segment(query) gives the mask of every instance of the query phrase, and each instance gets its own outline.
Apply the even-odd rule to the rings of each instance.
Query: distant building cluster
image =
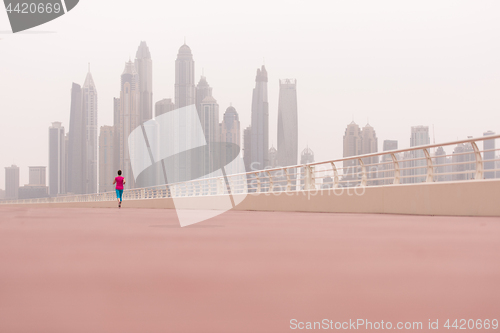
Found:
[[[5,191],[0,191],[0,199],[12,200],[13,199],[27,199],[48,197],[48,186],[46,186],[46,166],[33,166],[29,167],[29,183],[22,186],[20,186],[20,169],[17,165],[13,165],[5,168]]]
[[[157,184],[162,177],[158,174],[135,178],[132,172],[131,158],[128,148],[128,135],[141,125],[147,131],[159,132],[155,119],[171,111],[192,105],[196,107],[207,145],[206,154],[195,161],[187,161],[188,155],[182,155],[174,161],[176,172],[169,181],[192,179],[204,174],[208,174],[215,168],[213,154],[219,154],[219,158],[228,163],[234,157],[229,145],[220,152],[215,152],[216,143],[234,144],[241,147],[247,171],[262,170],[275,166],[297,165],[298,156],[298,125],[296,79],[284,79],[279,81],[278,132],[278,146],[271,161],[269,147],[269,109],[267,85],[268,77],[265,65],[257,70],[251,105],[251,123],[242,133],[238,112],[234,106],[227,107],[220,120],[219,106],[206,77],[202,75],[199,81],[195,84],[195,63],[190,47],[185,44],[180,47],[175,62],[174,98],[162,98],[153,104],[153,71],[151,54],[146,42],[141,41],[134,60],[126,62],[121,76],[119,94],[113,101],[113,124],[101,126],[98,133],[98,92],[89,68],[83,85],[72,83],[69,126],[65,129],[61,122],[53,122],[49,129],[48,174],[48,184],[39,182],[19,187],[19,168],[15,166],[7,167],[5,199],[83,194],[113,191],[112,183],[118,169],[127,179],[127,188],[143,187]],[[177,144],[180,151],[188,138],[172,139],[173,133],[162,133],[156,137],[158,146]],[[178,128],[183,129],[185,119],[178,119]],[[227,169],[228,175],[236,170]]]
[[[238,145],[243,151],[243,161],[247,172],[298,165],[299,160],[298,127],[297,81],[293,79],[280,79],[277,119],[277,148],[269,144],[269,124],[268,73],[264,65],[257,69],[251,102],[251,122],[242,132],[238,112],[232,105],[226,108],[221,120],[219,114],[219,105],[213,95],[213,90],[203,74],[195,84],[195,64],[191,48],[185,44],[180,47],[175,62],[174,96],[153,102],[153,66],[151,54],[146,42],[141,41],[134,60],[127,61],[120,76],[119,97],[113,98],[113,124],[98,127],[98,98],[97,89],[89,69],[83,85],[73,83],[71,89],[70,120],[67,131],[61,122],[53,122],[48,131],[48,169],[44,166],[29,167],[29,183],[21,187],[19,183],[20,175],[19,167],[15,165],[5,168],[5,191],[0,191],[0,199],[17,199],[106,192],[114,190],[112,183],[118,169],[123,171],[128,188],[152,186],[164,182],[173,182],[194,179],[211,173],[219,163],[226,165],[234,158],[231,144]],[[207,147],[203,156],[193,157],[185,153],[173,159],[174,173],[170,179],[164,179],[159,170],[143,177],[134,177],[128,146],[128,137],[133,130],[141,127],[144,132],[152,133],[150,146],[176,145],[177,151],[183,151],[183,147],[192,140],[200,139],[189,137],[191,132],[182,116],[173,120],[180,133],[160,133],[161,128],[156,120],[172,111],[195,105]],[[400,171],[400,183],[418,183],[426,181],[427,173],[426,153],[422,149],[400,153],[394,153],[343,161],[340,176],[341,186],[354,186],[360,183],[359,174],[363,167],[367,172],[367,182],[371,185],[385,185],[393,183],[395,174],[394,165],[398,164]],[[429,152],[434,164],[434,182],[471,179],[475,172],[475,160],[473,147],[469,144],[459,144],[448,154],[442,146]],[[378,153],[378,140],[375,129],[368,123],[361,129],[354,121],[347,125],[343,138],[343,158]],[[495,140],[484,140],[484,179],[500,177],[496,169],[500,168],[495,156]],[[425,126],[413,126],[410,135],[410,148],[430,144],[429,128]],[[304,188],[304,175],[309,171],[302,167],[298,173],[291,171],[277,180],[291,179],[294,190],[299,183]],[[314,153],[308,146],[300,154],[300,165],[314,162]],[[383,140],[383,152],[398,150],[398,140]],[[333,183],[333,174],[323,177],[323,187],[330,187]],[[225,142],[227,147],[220,152],[214,147]],[[225,171],[229,174],[237,171],[230,168]],[[488,130],[484,136],[496,134]]]
[[[381,155],[380,163],[378,156],[366,157],[360,160],[347,160],[343,162],[343,170],[341,182],[341,186],[354,186],[360,184],[360,172],[362,166],[366,168],[368,185],[384,185],[393,184],[395,173],[394,164],[398,164],[400,172],[400,183],[406,184],[426,182],[427,178],[427,163],[425,153],[421,148],[411,151]],[[470,143],[456,145],[452,152],[447,153],[442,146],[428,151],[433,164],[433,182],[468,180],[473,179],[476,169],[474,150]],[[378,140],[374,128],[368,124],[362,129],[353,121],[347,126],[343,140],[343,158],[368,154],[377,153]],[[500,168],[500,164],[495,155],[495,140],[483,140],[483,157],[484,179],[500,178],[500,172],[495,170]],[[410,136],[410,147],[416,147],[430,144],[429,126],[412,126]],[[383,151],[398,151],[398,140],[383,140]],[[324,184],[331,184],[332,180],[331,176],[326,176],[323,181]],[[484,136],[491,136],[496,134],[492,131],[484,132]]]

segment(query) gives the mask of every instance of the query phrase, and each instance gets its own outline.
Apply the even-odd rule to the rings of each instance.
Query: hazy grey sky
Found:
[[[276,146],[276,132],[279,79],[297,78],[299,117],[299,152],[308,144],[314,152],[317,161],[342,157],[342,139],[346,125],[353,120],[363,127],[369,119],[377,134],[381,151],[383,139],[397,139],[401,148],[409,147],[410,127],[415,125],[435,125],[436,143],[479,135],[488,130],[500,132],[500,19],[500,1],[484,1],[332,1],[272,0],[238,1],[214,0],[210,1],[82,0],[75,9],[58,19],[33,29],[55,33],[29,34],[0,34],[0,168],[0,188],[4,188],[4,167],[15,163],[21,167],[21,185],[28,182],[28,165],[48,165],[48,128],[53,121],[62,121],[65,129],[69,130],[70,90],[72,81],[83,85],[89,61],[99,96],[99,126],[112,124],[112,97],[119,97],[120,76],[129,57],[133,58],[141,40],[147,41],[153,60],[153,102],[174,96],[174,61],[185,36],[193,52],[198,82],[203,69],[219,105],[221,116],[231,102],[239,113],[242,129],[249,125],[252,93],[256,70],[264,61],[269,74],[270,142]],[[0,8],[0,31],[11,31],[6,12]]]

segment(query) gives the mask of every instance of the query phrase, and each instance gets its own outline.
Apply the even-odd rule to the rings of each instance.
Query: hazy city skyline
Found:
[[[300,84],[298,95],[299,121],[299,152],[308,145],[314,150],[316,161],[342,157],[342,137],[345,127],[353,118],[359,125],[368,122],[376,129],[380,144],[384,140],[398,140],[400,148],[410,147],[410,127],[420,125],[434,127],[437,143],[469,136],[480,136],[487,131],[500,132],[499,63],[500,48],[495,42],[500,26],[494,15],[500,8],[500,4],[490,1],[473,4],[459,1],[419,2],[418,8],[392,1],[360,4],[333,2],[331,11],[319,11],[316,6],[305,6],[303,2],[289,2],[287,15],[280,17],[280,3],[256,3],[238,10],[232,2],[198,3],[203,16],[183,14],[173,18],[171,24],[177,29],[171,34],[158,10],[145,16],[130,10],[133,3],[124,1],[122,8],[111,8],[109,4],[88,2],[81,3],[78,10],[46,24],[43,30],[57,32],[52,34],[3,34],[0,44],[3,77],[10,78],[0,83],[3,93],[0,108],[6,117],[0,127],[3,136],[10,139],[0,142],[0,164],[4,167],[14,164],[20,166],[21,184],[28,183],[28,165],[48,165],[48,150],[47,129],[52,122],[60,121],[65,128],[69,128],[70,82],[79,82],[87,71],[87,62],[91,63],[94,80],[99,90],[99,126],[113,124],[113,103],[124,62],[134,55],[140,41],[147,41],[154,64],[152,102],[174,97],[174,64],[176,53],[185,35],[195,57],[195,82],[203,73],[217,93],[217,101],[222,111],[232,104],[238,111],[242,130],[250,124],[251,96],[256,68],[264,63],[269,73],[269,146],[276,146],[279,79],[294,77]],[[139,20],[140,30],[131,28],[124,34],[122,27],[130,24],[131,14],[150,19]],[[236,14],[230,18],[215,11],[220,5],[235,10]],[[0,10],[0,30],[9,30],[6,13]],[[77,31],[92,14],[93,24],[83,32]],[[111,21],[105,14],[107,10],[116,12]],[[249,23],[257,16],[262,17],[258,25]],[[225,23],[220,25],[205,25],[218,20]],[[256,27],[251,31],[245,30],[250,25]],[[0,188],[6,188],[2,178]],[[36,62],[30,57],[36,53]]]

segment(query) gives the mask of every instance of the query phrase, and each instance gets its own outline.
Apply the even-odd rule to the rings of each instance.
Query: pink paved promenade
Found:
[[[0,207],[0,332],[87,333],[118,333],[195,332],[199,333],[272,332],[297,332],[290,328],[290,321],[311,322],[327,319],[336,322],[363,319],[373,322],[423,322],[423,329],[406,331],[428,332],[428,321],[439,320],[440,329],[433,332],[456,331],[441,328],[447,319],[500,319],[500,218],[438,217],[310,213],[230,212],[196,225],[180,229],[173,210],[126,209],[59,209]]]

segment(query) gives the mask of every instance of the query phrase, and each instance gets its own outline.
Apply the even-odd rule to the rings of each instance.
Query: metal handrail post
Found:
[[[362,177],[361,182],[361,186],[366,186],[367,184],[367,177],[366,168],[361,158],[358,159],[359,164],[361,167]]]
[[[426,160],[427,168],[427,173],[426,182],[433,182],[433,177],[434,171],[433,166],[432,159],[428,150],[428,149],[425,148],[423,149]]]
[[[271,192],[275,191],[274,190],[274,184],[272,176],[270,172],[268,171],[265,172],[268,174],[269,182],[269,187],[268,191]]]
[[[332,168],[334,175],[334,181],[333,188],[338,188],[339,182],[338,170],[337,169],[334,163],[335,162],[331,162]]]
[[[475,179],[484,179],[484,170],[483,161],[480,150],[479,150],[475,141],[472,141],[471,144],[474,151],[476,166]]]
[[[399,163],[394,153],[392,153],[391,155],[390,153],[394,166],[394,179],[393,184],[400,184],[400,168]]]

